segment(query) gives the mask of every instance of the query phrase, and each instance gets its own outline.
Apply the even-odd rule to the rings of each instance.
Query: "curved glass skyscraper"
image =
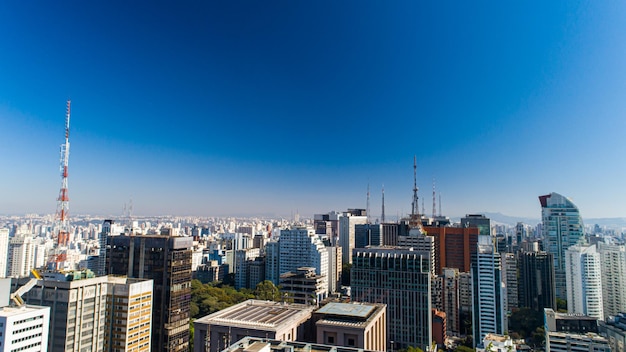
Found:
[[[578,209],[569,198],[553,192],[553,193],[539,197],[542,209],[542,230],[544,250],[554,255],[555,285],[556,297],[562,299],[567,299],[566,277],[565,270],[565,253],[568,248],[577,244],[584,235],[583,229],[583,222]]]

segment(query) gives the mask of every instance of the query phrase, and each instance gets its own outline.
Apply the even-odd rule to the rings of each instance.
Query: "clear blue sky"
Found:
[[[442,196],[444,215],[455,216],[482,211],[534,217],[541,216],[537,196],[554,191],[571,197],[586,218],[625,216],[624,202],[626,198],[626,3],[617,1],[456,2],[392,1],[6,1],[0,4],[0,214],[53,213],[61,181],[58,168],[66,99],[72,99],[69,195],[71,214],[122,215],[123,204],[133,199],[135,214],[225,215],[290,214],[297,210],[301,215],[365,206],[368,182],[371,188],[371,207],[374,218],[380,214],[380,189],[384,183],[387,215],[410,212],[414,154],[418,164],[418,187],[430,215],[433,177]]]

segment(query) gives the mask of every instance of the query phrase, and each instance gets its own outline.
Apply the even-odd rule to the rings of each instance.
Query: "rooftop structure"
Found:
[[[268,301],[249,300],[198,319],[194,321],[195,332],[194,337],[194,351],[209,351],[214,352],[223,350],[233,342],[245,336],[253,336],[292,341],[304,339],[305,329],[305,324],[311,317],[314,307],[305,305],[281,303]]]
[[[339,347],[331,345],[316,344],[303,342],[285,341],[252,337],[245,337],[224,349],[222,352],[282,352],[286,351],[299,352],[364,352],[368,350],[357,348]]]
[[[386,304],[359,303],[343,303],[333,302],[327,304],[314,313],[314,318],[316,321],[316,327],[317,343],[321,343],[340,346],[362,348],[375,351],[385,351],[387,342],[386,323]]]

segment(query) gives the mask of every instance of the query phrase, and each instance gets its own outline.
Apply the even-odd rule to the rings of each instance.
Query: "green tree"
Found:
[[[265,281],[258,283],[254,291],[254,296],[255,294],[256,299],[263,300],[268,300],[277,302],[281,301],[282,296],[278,287],[276,287],[270,280],[265,280]]]
[[[508,327],[511,334],[515,333],[523,338],[527,338],[531,337],[532,333],[539,327],[543,325],[543,313],[532,310],[529,308],[521,308],[521,309],[514,311],[509,318],[509,325]]]
[[[464,345],[458,345],[454,350],[454,352],[473,352],[476,350],[472,348]]]

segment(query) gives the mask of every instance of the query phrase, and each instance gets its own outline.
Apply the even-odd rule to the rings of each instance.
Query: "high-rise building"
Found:
[[[435,255],[435,272],[438,276],[442,274],[442,268],[456,268],[461,272],[469,272],[471,263],[471,254],[475,252],[480,229],[476,227],[435,226],[424,226],[423,228],[429,236],[434,237]]]
[[[461,219],[461,227],[474,227],[479,229],[479,235],[491,235],[491,226],[490,219],[485,216],[481,214],[469,214]]]
[[[266,243],[265,250],[265,272],[266,280],[270,281],[275,285],[279,285],[280,271],[280,261],[279,250],[280,252],[279,242],[275,239],[274,239]]]
[[[571,314],[583,314],[598,319],[604,319],[604,310],[603,306],[601,268],[600,256],[595,245],[588,245],[581,244],[570,247],[565,253],[566,283],[568,290],[567,294],[568,312]]]
[[[490,235],[479,235],[479,240],[476,253],[472,254],[472,266],[471,270],[472,286],[472,294],[473,340],[475,345],[483,340],[488,333],[503,334],[506,330],[505,310],[504,297],[505,293],[503,287],[501,269],[501,259],[500,254],[496,251]]]
[[[28,235],[17,235],[9,241],[8,263],[9,267],[7,276],[16,278],[23,277],[28,277],[30,274],[30,270],[33,269],[34,259],[34,246],[32,238]]]
[[[108,276],[107,301],[107,320],[104,346],[106,351],[116,352],[135,351],[151,351],[151,343],[153,292],[153,280],[136,279]]]
[[[611,316],[616,316],[620,313],[626,313],[626,292],[624,284],[626,281],[626,245],[607,244],[603,242],[598,242],[597,247],[601,260],[601,270],[604,314],[604,318]]]
[[[17,351],[40,352],[48,351],[49,326],[50,318],[50,308],[30,305],[25,305],[21,307],[0,307],[0,351]]]
[[[9,255],[9,228],[0,228],[0,278],[3,278],[7,276],[7,272],[8,266],[7,259]]]
[[[364,209],[349,209],[348,211],[343,213],[339,220],[339,243],[342,248],[343,259],[342,260],[342,264],[352,263],[352,251],[355,247],[355,225],[360,224],[366,224],[368,219]]]
[[[516,256],[514,253],[503,253],[501,254],[503,261],[503,276],[506,292],[506,304],[507,314],[509,314],[515,309],[519,308],[518,293],[518,268]]]
[[[254,287],[251,287],[250,282],[250,263],[256,261],[254,260],[260,256],[260,249],[256,248],[247,248],[245,249],[235,250],[235,289],[248,288],[254,288],[258,282],[254,283]]]
[[[354,249],[351,277],[352,300],[358,302],[382,303],[387,304],[388,330],[388,340],[393,342],[393,349],[401,349],[409,346],[418,347],[425,351],[430,350],[432,342],[431,289],[431,266],[430,253],[417,251],[407,248],[399,248],[379,247],[377,248]]]
[[[518,287],[519,295],[519,307],[526,307],[538,312],[542,312],[544,308],[550,308],[554,310],[557,308],[554,281],[554,265],[553,254],[542,251],[535,250],[526,252],[519,252],[518,256],[519,266],[519,283]]]
[[[567,299],[567,292],[565,268],[565,251],[570,247],[577,244],[583,236],[583,222],[578,209],[571,200],[555,192],[548,195],[540,196],[539,199],[542,209],[542,232],[544,244],[544,250],[554,255],[555,281],[556,297],[562,299]]]
[[[153,294],[153,325],[151,347],[153,351],[187,351],[189,347],[189,329],[191,294],[191,275],[192,237],[172,237],[170,229],[163,229],[161,235],[125,235],[108,237],[106,264],[108,274],[123,275],[134,278],[152,279],[154,283]]]
[[[108,277],[95,277],[94,273],[87,271],[82,272],[58,273],[45,274],[45,280],[39,280],[36,286],[31,289],[23,298],[27,303],[42,306],[50,307],[50,317],[48,351],[78,351],[89,350],[96,351],[101,350],[104,344],[107,319],[106,297],[108,290]],[[18,282],[21,286],[27,279],[23,279]]]
[[[364,248],[367,246],[382,246],[381,225],[379,224],[356,224],[355,227],[355,248]]]
[[[327,293],[329,286],[329,276],[328,253],[322,241],[312,228],[302,227],[296,227],[291,229],[281,230],[278,243],[279,247],[279,274],[281,275],[287,272],[294,272],[301,267],[313,267],[318,275],[322,276],[323,284]]]
[[[328,280],[329,284],[329,294],[332,294],[341,291],[342,265],[342,256],[341,247],[335,246],[325,246],[328,253],[329,276]]]
[[[461,334],[460,325],[460,321],[459,282],[459,270],[455,268],[443,268],[442,281],[442,309],[445,313],[447,318],[447,326],[448,330],[456,334]]]

